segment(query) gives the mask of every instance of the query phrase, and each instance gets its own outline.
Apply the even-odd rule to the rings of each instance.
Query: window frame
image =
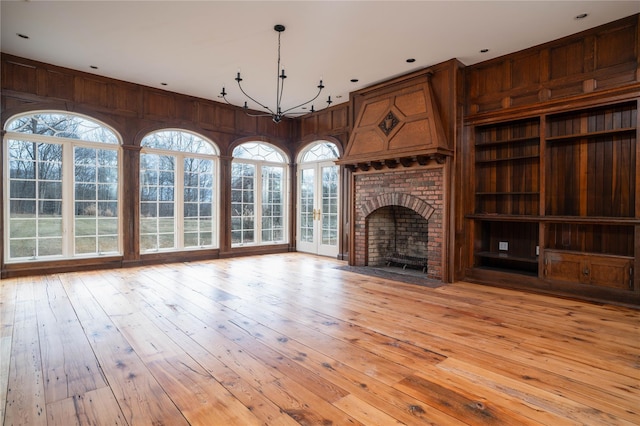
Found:
[[[140,181],[139,199],[138,203],[140,208],[138,237],[140,238],[139,250],[141,255],[157,253],[164,253],[218,249],[220,245],[219,227],[220,223],[220,149],[214,142],[200,134],[188,130],[176,128],[163,128],[148,133],[142,138],[140,155],[141,159],[138,174]],[[143,188],[142,175],[142,155],[152,155],[173,157],[175,161],[174,167],[173,220],[173,239],[174,243],[173,247],[160,248],[157,244],[155,249],[142,249],[143,232],[142,219],[142,192]],[[185,246],[185,230],[186,226],[184,208],[185,204],[184,197],[185,190],[184,181],[184,161],[188,158],[200,159],[212,161],[212,169],[211,226],[211,245]],[[200,139],[211,147],[212,154],[162,148],[156,148],[143,145],[145,138],[154,134],[164,132],[178,132],[188,134]]]
[[[231,195],[230,222],[229,230],[231,238],[231,247],[234,248],[258,246],[265,246],[283,244],[288,244],[290,240],[289,230],[291,201],[290,192],[291,184],[290,180],[289,157],[281,149],[274,145],[266,142],[258,141],[250,141],[237,145],[234,149],[232,155],[233,157],[230,168],[231,173],[230,190]],[[253,196],[254,216],[254,228],[253,226],[254,240],[251,242],[246,242],[234,243],[233,235],[234,231],[233,226],[233,168],[237,164],[248,164],[255,167]],[[282,202],[282,239],[274,241],[263,241],[263,219],[264,170],[265,167],[276,167],[282,169],[282,186],[281,190]],[[249,144],[253,144],[265,146],[282,156],[283,162],[270,161],[259,159],[233,156],[238,148],[243,148]]]
[[[4,233],[4,262],[8,264],[55,261],[73,259],[88,259],[123,255],[123,241],[122,230],[123,218],[122,191],[123,161],[122,138],[114,128],[95,118],[79,113],[55,110],[34,110],[12,116],[5,123],[3,141],[3,191],[4,215],[3,226],[8,231]],[[60,254],[48,255],[35,254],[31,256],[11,257],[11,242],[15,240],[11,234],[11,203],[12,199],[10,187],[11,181],[10,141],[55,145],[60,145],[62,151],[61,160],[61,193],[60,197],[61,209],[60,219],[61,223],[60,237],[61,241]],[[76,165],[75,152],[76,148],[87,148],[99,150],[115,151],[117,158],[117,242],[115,251],[83,253],[76,253],[77,237],[82,236],[77,234],[76,217],[76,178],[75,171]],[[111,142],[89,140],[52,135],[46,135],[8,130],[9,125],[20,118],[39,115],[58,115],[74,117],[87,121],[110,132],[115,139]],[[36,193],[33,199],[37,206],[45,198]],[[36,246],[46,238],[36,234],[34,238]],[[47,181],[35,176],[33,182]],[[38,230],[40,225],[37,213],[35,219]],[[96,221],[96,239],[100,236]],[[36,158],[34,162],[42,162]],[[96,215],[96,220],[101,216]]]

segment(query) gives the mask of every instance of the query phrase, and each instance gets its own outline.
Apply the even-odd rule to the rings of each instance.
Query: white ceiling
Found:
[[[276,23],[286,25],[286,31],[282,35],[282,59],[287,75],[283,108],[302,103],[316,94],[318,81],[322,77],[326,88],[315,108],[323,107],[328,93],[337,104],[348,101],[348,93],[389,78],[455,58],[469,65],[549,41],[640,12],[640,1],[82,1],[13,1],[1,0],[1,48],[2,52],[74,69],[189,95],[220,101],[218,94],[224,84],[232,102],[239,105],[245,102],[234,81],[237,71],[241,69],[244,88],[251,96],[272,107],[275,103],[276,82],[277,34],[273,28]],[[574,18],[583,12],[589,15],[583,19]],[[414,58],[416,62],[406,63],[407,58]]]

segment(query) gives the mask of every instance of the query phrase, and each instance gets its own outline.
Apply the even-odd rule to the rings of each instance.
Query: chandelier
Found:
[[[241,92],[249,99],[268,111],[268,113],[260,114],[247,114],[251,116],[271,116],[274,123],[279,123],[285,117],[292,115],[298,115],[305,113],[293,111],[304,106],[312,102],[318,98],[324,87],[322,80],[319,81],[317,94],[308,101],[284,110],[282,108],[282,100],[284,88],[284,82],[287,77],[284,68],[281,68],[281,56],[280,52],[281,48],[281,35],[285,30],[285,26],[279,24],[274,26],[274,29],[278,34],[277,78],[275,110],[258,101],[245,92],[241,84],[242,80],[239,70],[235,79]],[[228,104],[233,105],[226,98],[227,93],[224,86],[219,94]],[[328,107],[332,102],[330,94],[326,102]],[[245,110],[249,108],[246,100],[243,107]],[[316,112],[312,104],[310,112]]]

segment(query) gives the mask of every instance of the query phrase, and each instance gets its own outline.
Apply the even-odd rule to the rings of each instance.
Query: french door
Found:
[[[297,249],[300,251],[327,256],[336,257],[338,253],[339,217],[339,167],[332,161],[316,163],[303,163],[299,165],[298,190],[299,197],[298,202],[298,218]]]

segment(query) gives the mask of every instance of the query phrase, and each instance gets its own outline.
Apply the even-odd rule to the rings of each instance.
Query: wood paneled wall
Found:
[[[637,83],[640,70],[638,14],[620,20],[548,43],[471,66],[466,69],[467,106],[468,115],[504,110],[514,107],[531,107],[546,102],[579,95],[601,92],[622,86]]]
[[[288,151],[295,123],[291,120],[286,120],[278,126],[267,117],[251,117],[244,114],[243,110],[221,103],[103,77],[2,54],[2,92],[3,121],[17,112],[30,110],[36,105],[41,108],[54,108],[88,114],[93,116],[100,115],[101,119],[114,126],[123,137],[123,144],[136,146],[147,129],[175,126],[196,131],[216,142],[224,155],[229,154],[230,143],[241,137],[259,135]]]

